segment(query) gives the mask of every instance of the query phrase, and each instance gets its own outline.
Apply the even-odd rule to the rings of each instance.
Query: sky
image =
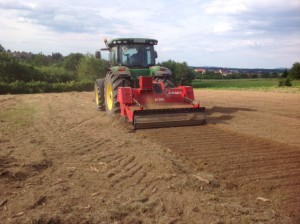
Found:
[[[0,43],[4,48],[13,51],[23,51],[48,54],[59,52],[64,55],[72,53],[94,53],[97,49],[104,48],[104,38],[111,39],[121,37],[141,37],[157,39],[158,63],[169,59],[179,62],[186,62],[191,66],[210,66],[244,68],[291,68],[293,63],[300,61],[300,0],[142,0],[58,0],[0,0]]]

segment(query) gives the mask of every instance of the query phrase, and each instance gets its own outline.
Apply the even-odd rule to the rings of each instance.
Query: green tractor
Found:
[[[120,105],[118,101],[117,95],[119,87],[126,87],[139,88],[139,76],[145,76],[152,77],[155,82],[163,82],[165,88],[170,88],[177,87],[170,69],[155,65],[155,60],[157,57],[157,53],[154,49],[154,45],[157,45],[158,41],[154,39],[134,38],[118,38],[110,41],[104,40],[106,47],[101,51],[109,51],[109,63],[110,65],[107,71],[105,79],[97,79],[95,85],[95,93],[96,103],[99,110],[106,111],[109,115],[113,116],[116,114],[120,113]],[[97,58],[101,58],[101,52],[97,50],[96,55]]]
[[[200,107],[200,102],[195,101],[193,89],[191,86],[184,86],[182,83],[177,87],[170,69],[155,65],[155,61],[157,54],[153,47],[158,43],[156,39],[128,38],[122,38],[109,41],[105,40],[106,48],[101,50],[109,50],[110,65],[107,70],[105,79],[97,79],[95,85],[95,91],[96,103],[99,110],[105,110],[108,115],[112,116],[119,114],[132,124],[134,129],[181,126],[192,125],[200,125],[205,123],[205,107]],[[98,50],[95,57],[101,58],[101,54]]]

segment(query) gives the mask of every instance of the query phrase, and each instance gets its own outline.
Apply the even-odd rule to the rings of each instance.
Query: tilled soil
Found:
[[[96,111],[92,92],[76,93],[20,95],[4,95],[0,97],[0,223],[300,223],[300,94],[245,91],[224,91],[196,90],[196,98],[201,100],[202,105],[207,107],[207,124],[200,126],[153,129],[132,131],[131,126],[118,117],[113,119],[107,116],[105,112]]]

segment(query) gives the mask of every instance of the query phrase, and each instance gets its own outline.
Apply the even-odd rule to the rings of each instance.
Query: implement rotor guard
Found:
[[[182,108],[160,109],[134,110],[133,114],[134,119],[133,122],[134,129],[152,128],[165,127],[187,126],[192,125],[200,125],[205,123],[205,107],[200,107],[198,108]]]

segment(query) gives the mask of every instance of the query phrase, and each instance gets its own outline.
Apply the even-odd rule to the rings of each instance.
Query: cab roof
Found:
[[[113,39],[109,41],[108,40],[107,46],[111,48],[112,46],[120,44],[142,44],[153,45],[157,45],[158,41],[154,39],[142,38],[115,38],[117,39]]]

